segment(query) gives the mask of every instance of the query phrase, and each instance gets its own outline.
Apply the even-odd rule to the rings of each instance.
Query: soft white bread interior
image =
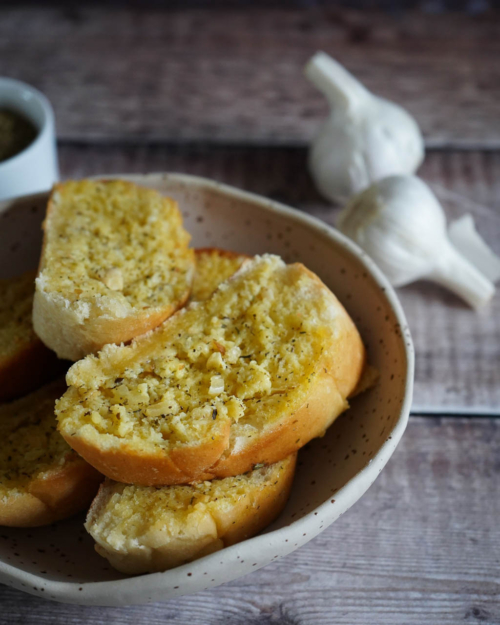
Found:
[[[90,356],[73,365],[67,375],[68,390],[56,405],[60,431],[69,444],[100,472],[117,481],[145,485],[175,484],[242,474],[257,464],[278,462],[324,432],[348,405],[347,400],[363,370],[365,351],[358,332],[341,304],[321,281],[301,264],[287,265],[278,257],[267,255],[249,261],[205,302],[193,302],[151,333],[126,346],[107,345],[97,356]]]
[[[56,355],[43,344],[33,330],[32,319],[32,312],[36,272],[28,272],[20,276],[6,280],[0,280],[0,402],[9,401],[26,394],[62,373],[65,367],[63,363],[57,359]]]
[[[191,301],[202,301],[209,298],[222,282],[223,282],[235,273],[250,257],[246,255],[218,248],[199,248],[195,250],[196,268],[190,297]]]
[[[103,477],[72,450],[57,431],[54,410],[55,399],[63,392],[65,385],[63,381],[56,381],[17,401],[0,406],[0,525],[19,527],[28,527],[44,525],[66,518],[86,508],[94,496]]]
[[[181,214],[175,202],[155,191],[120,180],[105,181],[81,180],[56,185],[50,197],[44,227],[44,241],[34,302],[33,320],[35,331],[45,344],[56,352],[59,357],[74,360],[97,351],[105,344],[125,342],[154,328],[184,304],[189,295],[194,272],[194,251],[188,247],[190,236],[183,227]]]
[[[127,485],[108,480],[104,482],[89,511],[85,526],[96,542],[96,551],[110,562],[119,571],[130,574],[163,571],[193,560],[253,536],[269,524],[279,515],[287,500],[293,479],[296,459],[295,454],[280,462],[254,470],[243,475],[183,486],[147,487]]]

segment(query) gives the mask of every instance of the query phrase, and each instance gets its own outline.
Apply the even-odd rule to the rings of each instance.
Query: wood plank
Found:
[[[291,145],[308,143],[326,113],[326,102],[302,76],[303,63],[319,48],[335,56],[375,91],[406,106],[419,120],[429,146],[500,147],[500,64],[494,61],[500,56],[500,12],[490,10],[474,16],[457,13],[437,14],[415,11],[388,13],[321,7],[305,9],[206,10],[166,11],[159,9],[79,7],[19,7],[0,7],[0,73],[27,81],[43,90],[56,107],[59,136],[66,140],[142,140],[199,141]]]
[[[318,537],[299,550],[259,571],[221,587],[162,604],[125,608],[107,608],[58,605],[0,586],[0,625],[52,623],[103,623],[124,625],[138,623],[205,624],[297,625],[368,624],[401,625],[456,624],[460,622],[500,623],[500,579],[499,572],[500,534],[498,527],[500,511],[500,420],[413,417],[397,451],[377,481],[356,506]]]
[[[357,9],[372,10],[376,9],[390,13],[414,9],[420,7],[423,12],[434,13],[458,10],[471,14],[480,14],[486,12],[491,8],[500,6],[500,0],[489,0],[479,3],[472,0],[434,0],[430,2],[421,2],[421,0],[393,0],[389,3],[385,0],[356,0],[355,4]],[[207,8],[211,10],[218,9],[231,9],[246,10],[253,7],[268,8],[302,8],[313,7],[318,4],[317,0],[169,0],[167,9],[184,9]],[[82,5],[96,5],[114,7],[118,5],[142,9],[161,8],[165,6],[164,0],[83,0]],[[50,7],[67,5],[66,0],[38,0],[36,5]],[[321,6],[335,7],[339,4],[338,0],[321,0]],[[21,0],[17,5],[26,5],[33,4],[30,0]]]
[[[497,295],[489,308],[479,314],[472,311],[450,294],[429,284],[420,283],[398,290],[413,333],[417,354],[414,406],[418,411],[477,412],[498,412],[500,407],[500,299]],[[334,225],[338,210],[325,203],[316,192],[307,173],[305,150],[297,148],[229,148],[146,146],[104,146],[98,147],[65,145],[59,150],[63,177],[79,177],[100,173],[171,171],[185,172],[205,176],[271,197],[302,209]],[[431,183],[442,200],[450,217],[457,217],[466,212],[473,213],[479,229],[495,250],[500,254],[500,152],[429,152],[421,172],[422,176]]]

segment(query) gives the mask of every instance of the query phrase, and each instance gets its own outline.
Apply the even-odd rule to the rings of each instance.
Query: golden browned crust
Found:
[[[80,436],[69,436],[62,432],[63,436],[70,446],[103,474],[110,478],[123,483],[147,485],[182,484],[205,478],[204,468],[212,465],[219,459],[228,445],[230,430],[229,421],[218,438],[190,447],[170,450],[168,454],[164,453],[150,454],[146,453],[138,454],[135,450],[125,447],[108,450],[90,444]]]
[[[220,248],[212,247],[206,247],[204,248],[195,248],[195,254],[197,259],[205,255],[216,255],[227,258],[232,260],[245,259],[249,259],[252,257],[246,254],[224,249]]]
[[[57,431],[54,410],[55,401],[65,388],[64,381],[59,379],[16,401],[0,406],[0,525],[16,527],[32,527],[47,524],[67,517],[85,508],[96,493],[103,476],[74,452],[64,441]]]
[[[339,392],[343,397],[348,398],[355,390],[366,364],[366,351],[356,326],[343,306],[334,294],[330,291],[331,299],[337,309],[338,315],[336,321],[341,336],[335,347],[335,356],[329,358],[328,371],[334,379]],[[320,278],[301,263],[297,263],[319,287],[327,288]],[[344,409],[348,407],[347,403]]]
[[[196,257],[203,256],[203,254],[215,254],[218,256],[223,256],[232,260],[236,260],[239,258],[253,258],[247,254],[243,254],[242,252],[234,252],[231,250],[226,250],[219,247],[197,247],[194,251]]]
[[[154,454],[122,444],[117,447],[106,447],[95,439],[91,441],[75,433],[69,436],[60,422],[60,431],[71,446],[101,472],[117,481],[148,486],[189,483],[195,481],[234,476],[251,470],[256,464],[277,462],[299,449],[313,438],[321,435],[348,406],[347,399],[355,388],[365,365],[365,350],[357,329],[340,302],[325,286],[317,276],[298,263],[295,269],[307,273],[322,292],[327,292],[331,307],[335,310],[336,338],[334,344],[330,345],[315,368],[317,373],[308,389],[303,403],[291,413],[286,413],[278,423],[265,427],[249,443],[245,440],[239,441],[228,432],[214,441],[201,441],[182,448],[160,449]],[[134,344],[140,352],[142,342],[155,338],[153,334],[136,340]],[[93,361],[88,363],[90,372],[98,364]]]
[[[19,276],[0,281],[0,403],[10,401],[27,394],[61,374],[68,368],[67,363],[58,360],[55,354],[47,348],[43,344],[34,332],[31,320],[36,272],[29,271]]]
[[[204,442],[190,448],[174,449],[162,454],[139,454],[133,449],[121,448],[110,451],[91,445],[79,436],[63,436],[72,447],[93,466],[106,476],[119,482],[139,484],[147,486],[185,484],[198,481],[234,476],[251,471],[257,464],[271,464],[279,461],[295,452],[312,439],[322,435],[333,422],[348,406],[347,401],[339,394],[332,376],[324,374],[318,376],[309,398],[293,416],[283,420],[270,430],[265,432],[250,446],[234,446],[230,451],[229,442],[230,429],[228,425],[225,435],[214,441]]]
[[[137,317],[129,317],[121,319],[89,319],[83,324],[75,320],[73,313],[69,309],[61,308],[58,302],[37,291],[34,300],[34,323],[35,331],[43,338],[44,342],[49,343],[56,349],[61,356],[75,361],[90,353],[97,353],[105,344],[116,343],[127,343],[135,337],[146,333],[159,325],[184,305],[190,295],[188,289],[184,296],[175,306],[171,305],[160,310],[155,310]]]
[[[347,402],[343,396],[339,394],[335,382],[329,374],[317,375],[316,382],[306,402],[290,418],[284,419],[271,429],[265,431],[252,446],[239,448],[235,444],[230,451],[225,453],[217,463],[204,472],[202,476],[196,479],[206,479],[221,478],[246,472],[250,470],[257,464],[272,464],[297,451],[314,438],[323,435],[327,429],[334,421],[348,406]]]
[[[0,361],[0,402],[11,401],[32,391],[61,374],[68,368],[68,364],[58,359],[55,354],[44,345],[37,337],[33,341],[19,349],[12,357]]]
[[[193,511],[193,518],[181,523],[182,531],[180,536],[167,529],[168,525],[160,519],[157,527],[153,530],[153,540],[149,533],[150,527],[144,527],[145,534],[132,537],[127,535],[127,528],[120,528],[121,542],[119,547],[109,543],[100,525],[101,513],[113,491],[113,482],[105,480],[88,513],[86,527],[96,541],[96,551],[110,562],[112,566],[124,573],[133,574],[163,571],[194,560],[254,536],[278,517],[287,502],[293,481],[296,463],[296,453],[285,459],[266,469],[269,474],[264,485],[253,481],[252,473],[240,476],[238,482],[240,495],[232,501],[230,505],[217,503],[212,497],[209,507],[199,512]],[[129,487],[140,493],[142,487]],[[164,486],[165,492],[176,487]],[[150,494],[142,492],[142,497],[147,498]],[[224,490],[224,479],[219,483]]]
[[[0,525],[14,527],[34,527],[46,525],[67,518],[87,508],[97,492],[104,476],[75,454],[62,468],[55,469],[41,479],[32,480],[22,492],[12,491],[0,495]]]
[[[60,358],[76,361],[88,354],[97,352],[105,345],[111,343],[117,344],[129,342],[135,337],[152,330],[173,314],[187,302],[192,286],[188,281],[184,293],[175,301],[160,308],[153,308],[147,311],[135,311],[123,318],[100,316],[92,316],[82,321],[71,307],[62,306],[59,299],[37,287],[33,304],[33,322],[35,331],[45,344],[56,352]],[[46,216],[42,226],[44,234],[38,272],[39,277],[44,268],[48,229],[50,218],[55,210],[54,194],[63,188],[63,182],[54,185],[47,207]],[[194,267],[194,250],[189,248],[185,252],[191,258]],[[126,187],[132,188],[138,186],[126,181],[119,181]],[[112,184],[114,180],[101,180],[100,184]]]
[[[285,459],[288,462],[279,482],[275,484],[270,484],[265,492],[261,493],[255,501],[255,506],[250,515],[244,506],[233,512],[233,518],[227,517],[224,525],[221,529],[221,537],[225,547],[238,543],[255,535],[273,522],[283,510],[289,497],[295,473],[297,454],[293,454]]]

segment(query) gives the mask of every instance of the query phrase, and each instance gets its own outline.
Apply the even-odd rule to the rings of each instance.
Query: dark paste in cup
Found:
[[[0,108],[0,162],[4,161],[16,155],[25,149],[33,142],[37,135],[37,130],[31,121],[30,121],[20,114],[12,110]]]

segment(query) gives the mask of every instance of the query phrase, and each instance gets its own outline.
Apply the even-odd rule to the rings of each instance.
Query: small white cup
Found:
[[[0,200],[9,199],[17,196],[31,194],[48,190],[59,178],[56,144],[54,115],[52,107],[46,97],[36,89],[22,82],[8,78],[0,77],[0,108],[6,108],[21,114],[32,122],[38,131],[37,137],[30,145],[16,155],[0,163]]]

